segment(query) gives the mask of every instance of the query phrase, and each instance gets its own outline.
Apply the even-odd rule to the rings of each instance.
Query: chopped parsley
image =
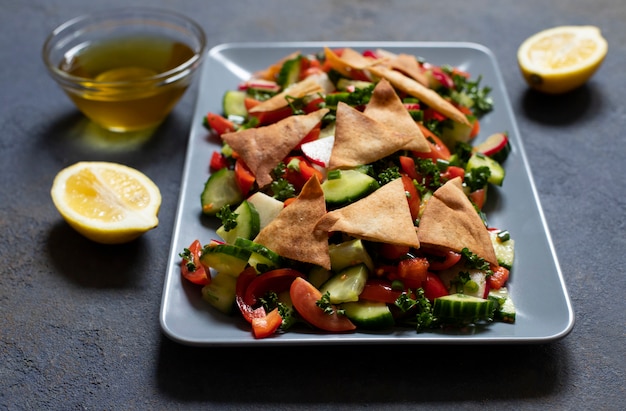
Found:
[[[272,192],[273,197],[281,201],[283,201],[296,195],[296,190],[294,186],[284,177],[286,173],[287,168],[284,162],[280,162],[274,169],[271,173],[273,180],[270,186],[270,189]]]
[[[220,219],[225,231],[229,231],[237,227],[237,220],[238,214],[231,210],[230,205],[226,204],[217,212],[216,216]]]
[[[489,167],[485,166],[475,168],[471,169],[465,173],[464,180],[465,185],[469,188],[470,192],[478,190],[487,186],[489,178],[491,174]]]
[[[401,311],[406,312],[413,309],[416,310],[415,322],[416,330],[419,331],[431,328],[435,325],[437,321],[433,313],[432,305],[429,300],[425,297],[423,288],[419,288],[415,290],[415,299],[411,298],[407,293],[403,293],[396,299],[395,304]]]
[[[338,315],[342,315],[346,314],[344,310],[335,308],[330,301],[330,294],[328,291],[324,294],[323,294],[320,300],[316,301],[316,305],[321,309],[322,309],[325,314],[330,315],[336,312]]]
[[[197,268],[195,263],[194,262],[194,258],[189,248],[184,248],[183,252],[178,255],[183,259],[183,260],[186,267],[189,272],[195,272]]]

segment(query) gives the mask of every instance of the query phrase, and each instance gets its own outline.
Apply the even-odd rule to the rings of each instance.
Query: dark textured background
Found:
[[[105,7],[105,2],[82,0],[0,0],[0,318],[0,409],[262,409],[436,408],[463,409],[623,409],[625,398],[625,237],[625,85],[626,4],[621,0],[342,1],[336,0],[296,1],[108,0],[106,7],[133,4],[149,4],[175,9],[194,17],[205,27],[211,46],[224,42],[320,40],[473,41],[489,47],[498,58],[576,315],[575,328],[565,339],[545,345],[517,346],[395,346],[198,349],[179,345],[161,335],[158,315],[196,88],[190,91],[153,139],[136,149],[86,140],[81,133],[84,122],[45,72],[39,54],[46,34],[61,22],[82,13]],[[54,174],[77,160],[112,160],[141,169],[155,181],[164,195],[159,227],[132,244],[116,247],[97,246],[83,239],[62,222],[48,195]],[[601,27],[609,43],[609,53],[602,67],[587,85],[568,95],[552,98],[527,91],[516,66],[516,49],[526,37],[542,29],[563,24],[593,24]]]

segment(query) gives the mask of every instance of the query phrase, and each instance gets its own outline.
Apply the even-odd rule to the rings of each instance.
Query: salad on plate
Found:
[[[303,326],[329,333],[384,330],[396,327],[413,327],[419,332],[450,327],[459,328],[487,325],[494,321],[515,323],[515,307],[506,287],[514,259],[514,241],[503,227],[491,227],[483,210],[488,191],[504,184],[504,163],[511,148],[505,131],[491,135],[480,144],[472,144],[480,132],[480,118],[493,109],[489,88],[456,67],[434,65],[416,56],[379,49],[360,52],[351,48],[331,49],[327,47],[315,54],[292,53],[223,94],[223,112],[209,112],[204,125],[222,145],[206,162],[212,171],[200,195],[203,213],[220,221],[215,238],[198,238],[180,253],[182,279],[196,285],[207,304],[226,314],[243,316],[256,338],[275,337]]]

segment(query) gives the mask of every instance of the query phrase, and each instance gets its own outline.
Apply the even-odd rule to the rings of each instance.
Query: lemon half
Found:
[[[120,164],[108,162],[79,162],[60,171],[55,177],[51,190],[51,197],[57,209],[70,226],[86,237],[96,242],[107,244],[118,244],[130,241],[158,225],[158,213],[161,203],[161,194],[156,184],[140,171]]]
[[[561,26],[542,31],[530,37],[522,43],[518,50],[517,58],[519,66],[524,77],[529,86],[542,92],[553,94],[563,93],[572,90],[581,86],[592,76],[602,63],[608,51],[608,43],[603,37],[599,28],[594,26]]]

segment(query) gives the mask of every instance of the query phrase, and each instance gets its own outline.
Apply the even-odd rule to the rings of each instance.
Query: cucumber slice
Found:
[[[356,239],[337,244],[333,244],[329,245],[329,253],[331,264],[331,269],[336,273],[337,273],[350,266],[361,264],[365,264],[370,271],[374,271],[374,266],[373,261],[360,239]]]
[[[223,99],[223,103],[222,101],[224,115],[228,118],[230,116],[235,116],[246,117],[248,113],[244,102],[246,97],[246,92],[238,90],[229,90],[224,93]]]
[[[228,244],[218,244],[205,247],[200,258],[203,264],[207,265],[219,273],[226,274],[236,277],[244,270],[248,263],[248,259],[250,258],[251,252],[240,247]]]
[[[441,280],[448,289],[450,293],[463,293],[463,294],[481,298],[485,297],[488,292],[487,289],[488,284],[486,274],[484,271],[477,269],[468,269],[463,265],[456,265],[448,269],[438,273]],[[463,283],[460,279],[460,271],[469,274],[469,281]]]
[[[441,321],[445,323],[472,323],[480,321],[489,321],[493,319],[494,314],[495,304],[493,300],[485,299],[458,293],[436,298],[435,297],[433,308],[433,315]]]
[[[394,318],[389,308],[385,303],[370,301],[359,301],[355,302],[348,302],[341,305],[341,307],[344,311],[347,318],[351,320],[357,327],[367,329],[383,329],[391,327],[394,325]]]
[[[339,170],[339,178],[324,181],[321,186],[325,197],[326,203],[330,206],[342,206],[364,197],[379,188],[378,182],[371,176],[355,170]]]
[[[249,239],[256,237],[260,229],[260,219],[259,214],[253,204],[245,200],[233,211],[237,215],[236,219],[237,225],[233,229],[226,231],[223,225],[216,230],[216,234],[220,236],[226,243],[233,244],[238,237]]]
[[[363,264],[353,266],[349,267],[335,275],[322,285],[320,292],[324,295],[327,291],[330,295],[330,302],[334,304],[356,301],[363,290],[369,274],[368,268]]]
[[[262,245],[248,239],[242,238],[240,237],[235,240],[235,245],[250,252],[250,255],[248,259],[248,264],[253,267],[259,272],[264,272],[270,269],[279,267],[282,263],[282,257],[273,251]]]
[[[340,90],[347,90],[352,87],[356,88],[354,89],[366,88],[372,85],[372,82],[350,79],[342,77],[337,81],[337,89]]]
[[[204,187],[201,197],[202,213],[209,215],[214,215],[225,205],[237,205],[243,201],[243,197],[237,185],[234,171],[229,169],[223,168],[211,174]]]
[[[503,182],[505,175],[505,170],[498,162],[491,158],[481,153],[474,153],[470,158],[467,163],[466,170],[474,169],[480,167],[488,167],[490,171],[490,176],[488,180],[489,183],[501,186]]]
[[[310,269],[307,278],[310,283],[318,289],[332,276],[332,272],[320,266],[315,266]]]
[[[282,88],[285,88],[292,84],[296,83],[299,80],[301,68],[301,61],[302,57],[300,55],[292,59],[285,61],[278,75],[277,82]]]
[[[453,151],[455,147],[458,142],[468,143],[471,139],[471,133],[473,126],[460,123],[454,121],[446,122],[446,126],[442,127],[441,134],[440,138],[449,149]],[[449,126],[447,125],[449,122]]]
[[[496,309],[494,314],[494,318],[499,321],[510,323],[514,323],[516,318],[516,309],[513,300],[510,298],[507,287],[503,287],[498,290],[490,290],[488,298],[494,301],[496,305]]]
[[[234,310],[236,285],[237,279],[233,276],[221,273],[217,273],[209,284],[203,287],[201,291],[202,298],[209,303],[209,304],[225,314],[231,314]]]
[[[499,265],[508,269],[511,269],[514,261],[514,240],[510,239],[502,242],[498,236],[499,231],[489,231],[491,240],[497,260]]]

